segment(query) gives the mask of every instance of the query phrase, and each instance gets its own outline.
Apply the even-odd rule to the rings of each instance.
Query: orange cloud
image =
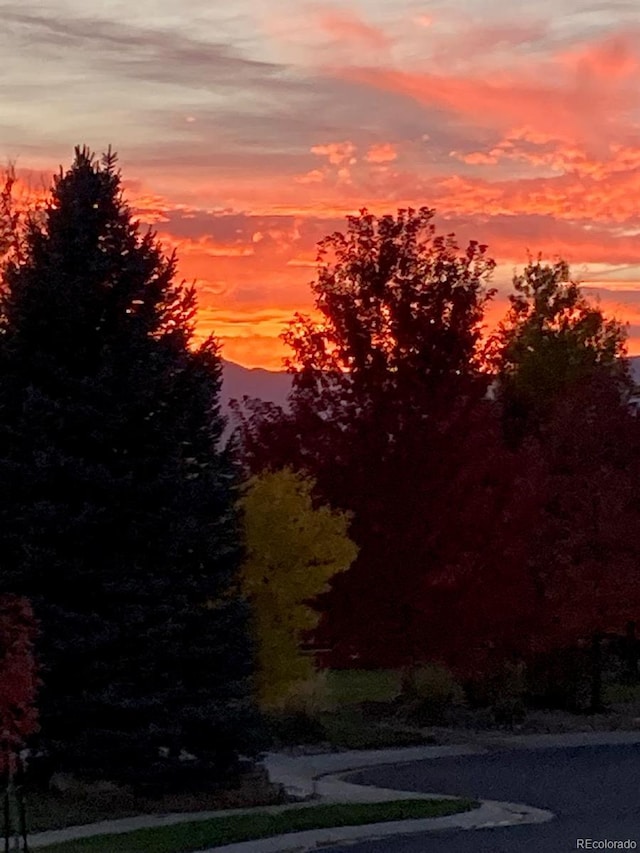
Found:
[[[467,154],[460,154],[455,151],[451,151],[450,156],[455,157],[470,165],[491,165],[498,162],[498,155],[491,153],[487,154],[483,152],[474,152]]]
[[[317,239],[345,226],[344,217],[365,206],[378,215],[421,204],[436,207],[440,229],[487,243],[508,283],[508,265],[524,265],[527,249],[565,256],[572,264],[640,264],[640,66],[639,29],[616,30],[607,20],[586,23],[568,18],[560,37],[548,21],[511,21],[491,10],[471,23],[445,3],[435,23],[414,4],[400,7],[388,30],[364,20],[347,0],[331,7],[311,2],[290,13],[267,13],[265,50],[240,62],[247,73],[238,89],[235,71],[208,92],[201,69],[209,54],[198,50],[193,70],[198,96],[140,107],[139,136],[125,137],[132,122],[119,123],[132,160],[124,164],[125,188],[140,221],[158,228],[167,249],[177,248],[180,277],[196,281],[200,299],[199,333],[214,331],[224,340],[225,355],[246,364],[278,367],[283,350],[277,336],[292,312],[309,308]],[[638,306],[632,272],[626,282],[613,282],[605,304],[635,319]],[[490,318],[507,308],[502,294]],[[156,72],[172,77],[174,69],[165,63]]]
[[[292,229],[255,226],[237,241],[194,237],[181,260],[181,270],[202,277],[201,327],[221,335],[226,356],[249,366],[279,367],[285,351],[277,336],[295,309],[309,310],[312,302],[309,286],[315,264],[315,239],[344,226],[344,216],[364,206],[379,214],[395,211],[398,206],[435,206],[441,230],[456,230],[463,246],[470,237],[489,244],[489,253],[500,262],[497,278],[501,290],[486,319],[490,328],[505,314],[512,266],[523,267],[528,250],[566,257],[575,268],[582,264],[640,264],[640,138],[635,117],[640,109],[640,91],[631,84],[640,67],[632,33],[615,33],[556,52],[550,47],[527,56],[526,44],[540,45],[550,32],[547,23],[514,25],[495,22],[484,27],[462,28],[453,36],[426,23],[418,38],[425,47],[422,62],[403,66],[402,57],[387,68],[384,54],[369,68],[336,48],[343,66],[326,63],[318,69],[324,81],[337,85],[331,104],[337,104],[345,132],[323,139],[322,131],[300,146],[301,158],[290,175],[235,172],[175,185],[170,196],[203,208],[211,197],[251,218],[278,215],[298,220],[305,237],[295,240]],[[348,11],[323,11],[323,30],[341,43],[370,48],[389,46],[389,38]],[[640,318],[640,295],[631,279],[603,288],[603,308],[622,317]],[[381,117],[374,138],[394,138],[398,142],[371,144],[372,132],[352,110],[356,98],[366,98],[374,118]],[[404,140],[397,132],[396,110],[409,130]],[[170,216],[159,203],[147,207]],[[314,223],[314,239],[304,230]],[[509,46],[513,61],[503,62]],[[640,330],[631,345],[640,347]],[[255,255],[243,255],[248,246]]]
[[[397,152],[396,147],[389,143],[380,143],[370,147],[365,157],[367,162],[381,164],[391,162],[397,159]]]
[[[354,155],[357,150],[356,146],[349,140],[342,142],[336,142],[320,145],[316,145],[311,148],[311,152],[319,156],[326,156],[331,165],[355,164],[357,161]]]
[[[323,171],[315,169],[308,172],[303,175],[297,176],[295,178],[295,182],[303,184],[320,183],[324,180],[325,174]]]
[[[567,137],[572,138],[589,126],[593,132],[599,114],[604,112],[605,104],[597,98],[591,100],[577,93],[564,92],[553,87],[512,81],[501,83],[461,77],[446,77],[425,72],[421,74],[396,70],[364,69],[348,69],[343,72],[346,78],[410,97],[425,107],[440,106],[447,108],[486,127],[509,127],[515,124],[533,123],[537,129],[553,135],[557,138]]]

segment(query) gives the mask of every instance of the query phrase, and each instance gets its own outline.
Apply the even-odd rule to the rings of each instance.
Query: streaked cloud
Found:
[[[177,6],[168,0],[106,0],[91,7],[76,0],[29,0],[0,4],[3,25],[0,29],[0,157],[16,159],[26,197],[73,155],[73,145],[86,143],[101,152],[110,142],[120,154],[127,195],[141,221],[156,228],[165,245],[178,251],[181,275],[197,282],[201,298],[200,329],[219,333],[227,356],[248,365],[278,366],[283,350],[277,336],[295,309],[310,310],[316,241],[344,225],[344,216],[365,206],[377,213],[393,212],[398,206],[434,206],[443,229],[488,243],[499,264],[496,275],[502,294],[489,319],[498,319],[513,266],[526,263],[527,251],[566,256],[607,309],[630,320],[633,344],[640,353],[640,104],[640,32],[636,1],[540,0],[526,8],[480,0],[346,0],[342,2],[237,0],[232,4],[187,0]]]

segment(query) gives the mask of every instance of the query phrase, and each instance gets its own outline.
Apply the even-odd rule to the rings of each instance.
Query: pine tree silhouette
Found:
[[[237,475],[231,460],[218,444],[224,425],[219,406],[221,364],[215,339],[192,347],[196,300],[193,287],[175,283],[176,254],[166,257],[151,230],[143,236],[123,198],[116,156],[110,149],[98,162],[86,147],[76,149],[72,168],[55,177],[44,221],[33,218],[26,231],[24,262],[11,261],[5,271],[5,291],[1,297],[0,374],[0,542],[2,588],[29,597],[42,630],[38,650],[42,665],[41,736],[51,769],[139,783],[168,777],[180,785],[178,769],[201,767],[212,778],[226,772],[240,753],[250,754],[260,739],[248,688],[252,665],[246,606],[236,591],[236,575],[242,559],[235,509]],[[198,758],[189,766],[177,760],[182,749]]]

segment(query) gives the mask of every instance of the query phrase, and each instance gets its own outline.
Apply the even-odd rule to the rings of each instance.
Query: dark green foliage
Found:
[[[578,283],[571,279],[568,263],[561,260],[551,265],[543,263],[539,256],[535,262],[531,257],[522,275],[515,275],[513,281],[514,293],[509,296],[511,310],[489,346],[489,359],[498,372],[498,395],[503,404],[507,440],[517,443],[526,435],[536,434],[544,422],[549,419],[558,400],[579,386],[603,376],[616,385],[621,399],[626,399],[632,387],[626,358],[626,329],[614,319],[607,320],[599,306],[591,303],[581,293]]]
[[[531,706],[539,708],[564,710],[576,713],[583,712],[588,709],[591,697],[591,684],[592,670],[589,647],[559,648],[545,654],[536,656],[528,667],[528,687]]]
[[[214,339],[190,350],[195,306],[194,289],[174,283],[176,256],[166,258],[151,231],[143,236],[122,198],[115,158],[110,152],[97,164],[87,149],[78,150],[71,170],[55,178],[43,225],[33,219],[26,230],[24,262],[10,261],[5,271],[0,348],[0,542],[3,589],[30,597],[43,630],[39,651],[43,665],[42,738],[58,769],[134,781],[173,767],[182,748],[220,771],[233,762],[238,749],[251,752],[255,744],[255,721],[249,699],[251,656],[247,641],[245,604],[233,590],[241,555],[234,507],[236,474],[230,459],[217,448],[224,425],[218,405],[222,369]],[[158,764],[159,747],[171,748],[171,756]]]
[[[303,711],[296,712],[272,714],[269,719],[270,732],[275,744],[281,746],[309,744],[319,744],[327,739],[325,730],[321,723],[314,717]]]
[[[400,712],[406,719],[421,726],[444,725],[453,709],[463,704],[464,692],[449,670],[445,667],[437,664],[425,664],[406,668],[403,673]]]

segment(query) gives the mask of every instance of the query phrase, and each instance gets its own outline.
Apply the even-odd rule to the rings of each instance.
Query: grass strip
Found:
[[[432,818],[455,814],[475,808],[478,804],[469,800],[401,800],[381,803],[322,805],[304,808],[294,808],[278,813],[258,813],[233,815],[202,821],[138,830],[117,835],[104,835],[49,845],[36,849],[52,853],[191,853],[198,850],[239,842],[271,837],[281,834],[314,829],[353,826],[407,819]]]

